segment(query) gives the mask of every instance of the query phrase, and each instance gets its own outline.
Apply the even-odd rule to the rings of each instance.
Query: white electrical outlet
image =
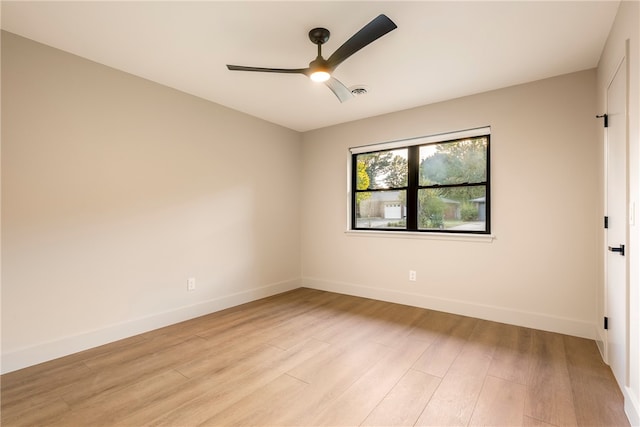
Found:
[[[188,278],[187,283],[187,290],[190,291],[195,291],[196,287],[196,279],[192,277],[193,278]]]
[[[416,281],[417,277],[417,274],[415,270],[410,270],[409,273],[409,281]]]

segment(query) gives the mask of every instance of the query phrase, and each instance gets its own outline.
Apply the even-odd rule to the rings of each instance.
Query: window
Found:
[[[351,195],[351,229],[358,230],[406,231],[490,234],[489,148],[490,132],[489,127],[472,130],[361,147],[351,148]]]

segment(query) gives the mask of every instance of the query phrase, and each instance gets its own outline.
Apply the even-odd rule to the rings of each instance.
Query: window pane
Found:
[[[361,154],[357,155],[357,189],[376,189],[399,188],[406,187],[408,171],[407,161],[408,149],[404,148],[395,150]]]
[[[356,193],[356,228],[374,228],[397,229],[406,229],[406,190],[399,191],[386,191],[360,192]]]
[[[487,146],[487,137],[481,137],[445,143],[432,144],[420,147],[420,169],[419,186],[470,183],[486,182]]]
[[[474,231],[486,231],[487,210],[486,205],[486,185],[477,186],[431,189],[419,189],[418,194],[418,228],[422,230]]]

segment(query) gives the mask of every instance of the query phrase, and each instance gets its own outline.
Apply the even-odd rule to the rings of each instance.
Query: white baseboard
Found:
[[[607,344],[606,331],[603,329],[596,326],[595,331],[595,340],[599,351],[603,361],[608,365]]]
[[[509,324],[547,331],[560,333],[594,340],[596,336],[596,327],[595,323],[574,319],[561,317],[540,313],[521,311],[508,308],[475,303],[467,301],[454,300],[386,289],[375,288],[349,283],[331,281],[312,277],[303,277],[302,286],[316,289],[402,304],[467,316]]]
[[[637,395],[633,391],[630,387],[625,387],[625,390],[623,391],[624,397],[625,412],[630,422],[631,426],[638,427],[640,426],[640,402]]]
[[[156,314],[112,325],[99,329],[8,352],[2,354],[0,372],[3,374],[92,348],[122,339],[218,311],[249,302],[295,289],[300,288],[300,279],[295,279],[272,284],[212,299],[195,304]]]

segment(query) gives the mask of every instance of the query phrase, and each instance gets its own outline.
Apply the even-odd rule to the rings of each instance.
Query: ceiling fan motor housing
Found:
[[[330,33],[328,29],[324,28],[313,28],[309,33],[309,38],[312,43],[319,45],[326,43],[330,37]]]

